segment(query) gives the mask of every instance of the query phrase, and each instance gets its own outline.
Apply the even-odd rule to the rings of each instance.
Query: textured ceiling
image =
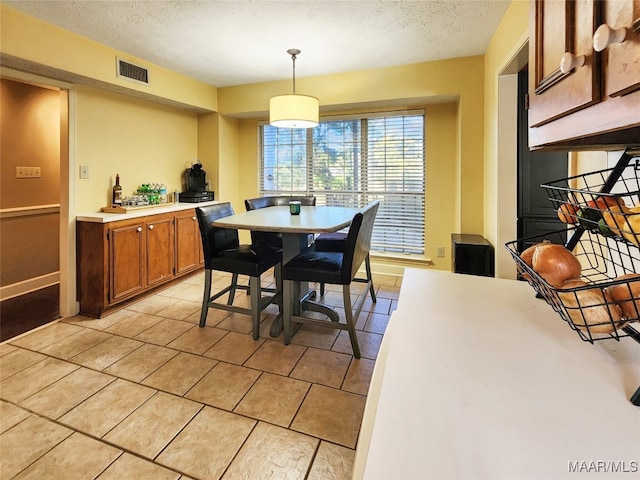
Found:
[[[292,47],[302,51],[296,62],[297,78],[483,54],[510,0],[355,0],[298,0],[288,1],[266,0],[153,0],[136,1],[96,0],[52,0],[29,1],[2,0],[3,4],[121,51],[219,87],[285,79],[291,77],[291,57],[285,52]]]

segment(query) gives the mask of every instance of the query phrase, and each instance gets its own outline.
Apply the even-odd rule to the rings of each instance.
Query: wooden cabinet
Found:
[[[115,302],[140,292],[146,287],[145,268],[146,251],[145,232],[145,222],[116,222],[107,232],[109,255],[109,278],[110,290],[108,296],[109,302]]]
[[[174,277],[174,258],[175,254],[174,241],[174,215],[159,215],[152,217],[147,217],[147,221],[145,226],[146,238],[146,286],[152,286],[167,281]]]
[[[176,214],[175,223],[176,247],[176,274],[181,274],[195,269],[203,264],[203,257],[200,234],[197,220],[194,209]]]
[[[201,244],[197,222],[193,208],[183,211],[145,216],[140,218],[104,223],[78,221],[77,226],[77,250],[78,300],[80,304],[80,313],[89,316],[100,317],[118,305],[173,279],[195,270],[203,265]]]
[[[582,147],[611,149],[640,144],[640,0],[530,0],[529,83],[529,136],[531,148],[545,147],[575,149]]]

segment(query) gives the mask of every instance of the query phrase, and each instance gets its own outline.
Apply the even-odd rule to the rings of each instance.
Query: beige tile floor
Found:
[[[98,320],[80,316],[62,320],[0,344],[0,480],[19,479],[137,479],[349,479],[370,379],[384,330],[397,301],[400,279],[376,276],[377,304],[367,300],[357,324],[362,359],[354,359],[346,332],[307,326],[301,327],[288,346],[268,333],[276,310],[272,305],[263,313],[260,339],[253,341],[249,316],[209,309],[206,328],[198,328],[203,276],[201,272]],[[323,301],[335,307],[343,316],[341,291],[328,289]],[[247,294],[239,293],[235,304],[248,303]],[[229,278],[218,274],[215,285],[224,284]]]

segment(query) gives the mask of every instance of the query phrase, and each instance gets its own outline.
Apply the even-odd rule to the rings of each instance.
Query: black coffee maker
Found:
[[[196,203],[214,200],[214,191],[206,191],[206,173],[202,168],[202,164],[198,162],[192,165],[192,167],[185,170],[184,177],[185,190],[180,195],[180,202]]]

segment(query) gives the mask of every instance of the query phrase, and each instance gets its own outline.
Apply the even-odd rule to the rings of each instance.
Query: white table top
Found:
[[[320,206],[302,206],[300,215],[290,215],[289,206],[273,206],[241,213],[217,220],[213,223],[216,227],[261,231],[288,233],[321,233],[337,231],[350,225],[353,218],[361,209],[355,208]]]
[[[473,479],[637,478],[640,471],[640,409],[628,400],[640,383],[640,345],[630,337],[587,344],[542,300],[536,298],[528,283],[429,270],[405,269],[398,307],[387,328],[369,394],[355,461],[354,478],[395,480],[464,478]],[[619,468],[617,474],[603,469]]]

